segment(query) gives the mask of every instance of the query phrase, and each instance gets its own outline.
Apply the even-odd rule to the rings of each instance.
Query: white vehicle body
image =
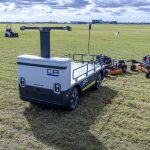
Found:
[[[67,104],[67,97],[69,93],[73,88],[73,87],[77,86],[79,87],[81,92],[86,90],[87,89],[91,86],[95,84],[96,78],[98,73],[102,73],[104,66],[102,66],[98,63],[93,63],[77,62],[73,61],[69,58],[61,58],[57,57],[51,58],[45,58],[37,56],[27,55],[22,55],[17,57],[18,69],[18,75],[19,85],[20,97],[24,100],[37,103],[52,104],[54,104],[66,106]]]

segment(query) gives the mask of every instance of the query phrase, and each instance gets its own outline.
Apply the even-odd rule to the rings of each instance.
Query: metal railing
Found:
[[[72,72],[72,77],[74,81],[75,79],[76,83],[78,79],[79,78],[85,75],[86,76],[90,75],[89,74],[89,72],[93,71],[95,72],[98,67],[102,67],[102,63],[101,63],[97,61],[96,60],[97,55],[89,54],[67,54],[60,57],[66,57],[70,58],[74,61],[79,62],[86,63],[79,67],[74,69]],[[79,72],[79,69],[83,69],[84,67],[86,68],[84,73],[82,73],[77,76],[75,76],[75,72],[78,70]],[[89,70],[89,65],[93,65],[94,66],[90,68],[93,68]],[[77,57],[80,57],[80,59],[77,59]],[[85,58],[88,58],[88,60],[85,60]]]
[[[78,79],[79,78],[85,75],[86,76],[90,75],[89,74],[89,72],[94,71],[95,72],[98,67],[101,67],[101,65],[95,61],[91,62],[93,63],[92,66],[93,65],[92,69],[89,69],[89,65],[90,65],[92,64],[89,62],[73,70],[73,77],[72,75],[73,79],[73,80],[77,81]],[[75,71],[76,71],[83,68],[86,67],[85,72],[77,76],[75,76]]]
[[[62,57],[67,57],[71,58],[71,55],[73,54],[66,54],[61,56]]]
[[[76,61],[86,62],[90,61],[94,61],[96,56],[98,55],[85,54],[73,54],[73,60]],[[80,56],[81,59],[76,59],[76,56]],[[89,60],[85,60],[85,58],[89,58]]]
[[[68,57],[75,61],[84,62],[94,61],[97,55],[89,54],[67,54],[60,57]],[[79,59],[77,59],[77,56],[81,58]],[[87,60],[85,60],[85,58],[90,58]]]

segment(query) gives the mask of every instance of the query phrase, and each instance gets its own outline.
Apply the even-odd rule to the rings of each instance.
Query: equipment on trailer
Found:
[[[12,26],[11,24],[7,24],[6,28],[5,37],[19,37],[19,34],[13,31]]]
[[[100,61],[104,66],[105,64],[105,71],[106,69],[105,74],[105,76],[110,75],[115,75],[119,74],[126,73],[127,69],[127,65],[126,64],[127,60],[117,60],[113,59],[110,57],[102,55],[98,55],[96,59],[99,63]]]
[[[146,78],[150,78],[150,55],[146,55],[148,56],[144,56],[142,61],[140,61],[132,60],[131,71],[137,71],[135,70],[140,71],[141,71],[145,73],[146,74]]]
[[[63,27],[26,27],[24,26],[20,28],[22,30],[31,29],[40,31],[41,56],[26,55],[22,55],[17,57],[18,70],[19,90],[20,98],[25,101],[47,105],[56,105],[66,107],[70,110],[74,110],[77,106],[79,99],[79,97],[83,92],[92,87],[98,90],[101,86],[101,83],[104,77],[104,66],[100,62],[94,61],[85,61],[85,57],[90,57],[90,59],[96,57],[92,55],[80,54],[70,54],[63,57],[51,57],[50,52],[50,32],[53,30],[65,30],[70,31],[73,29],[69,26]],[[77,56],[82,58],[79,60]]]

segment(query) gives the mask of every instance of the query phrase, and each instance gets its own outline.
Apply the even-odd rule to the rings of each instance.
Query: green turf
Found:
[[[50,109],[38,106],[36,106],[29,108],[27,103],[21,101],[18,96],[17,73],[16,56],[22,54],[39,54],[39,35],[38,31],[19,31],[19,25],[14,26],[21,36],[15,39],[5,38],[4,39],[5,25],[0,25],[0,149],[15,149],[19,150],[32,149],[66,150],[97,150],[104,149],[115,150],[117,149],[122,150],[126,149],[133,150],[143,149],[148,150],[150,147],[150,80],[146,79],[144,74],[135,72],[135,73],[113,77],[104,80],[103,84],[103,88],[97,91],[91,91],[82,96],[78,108],[73,112],[57,109]],[[91,47],[90,52],[94,54],[105,54],[118,59],[136,59],[140,60],[145,55],[150,53],[150,26],[138,26],[116,25],[94,25],[91,34]],[[61,55],[67,53],[87,53],[88,25],[73,25],[73,32],[61,31],[52,32],[51,42],[52,52],[53,56]],[[103,102],[112,98],[112,104],[108,105],[104,105]],[[115,32],[120,31],[120,36],[116,37]]]

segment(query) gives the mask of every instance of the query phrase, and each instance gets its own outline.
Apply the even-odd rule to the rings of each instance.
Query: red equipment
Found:
[[[144,56],[142,61],[141,62],[134,60],[132,60],[131,71],[137,71],[135,70],[143,72],[146,74],[146,78],[150,78],[150,55],[146,55],[148,56]]]

